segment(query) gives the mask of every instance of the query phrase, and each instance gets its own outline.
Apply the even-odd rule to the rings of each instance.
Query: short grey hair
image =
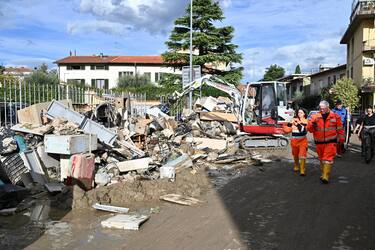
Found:
[[[331,106],[328,104],[330,103],[324,100],[323,100],[319,103],[319,107],[320,105],[324,105],[328,107]]]

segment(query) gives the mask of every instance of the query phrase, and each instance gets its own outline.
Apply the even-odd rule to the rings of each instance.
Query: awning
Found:
[[[364,93],[371,93],[375,92],[375,84],[365,84],[367,85],[363,85],[361,89],[361,92]]]

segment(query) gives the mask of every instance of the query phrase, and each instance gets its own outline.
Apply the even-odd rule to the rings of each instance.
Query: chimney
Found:
[[[74,50],[74,56],[76,56],[76,50]]]
[[[72,51],[70,51],[69,55],[72,56]]]
[[[103,53],[100,53],[100,58],[103,58]]]

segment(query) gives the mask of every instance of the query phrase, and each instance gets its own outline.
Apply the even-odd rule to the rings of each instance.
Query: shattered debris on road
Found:
[[[144,116],[131,116],[124,108],[125,104],[118,108],[119,103],[104,103],[98,105],[90,115],[77,112],[70,101],[55,101],[30,106],[18,111],[20,123],[8,128],[0,127],[0,136],[2,140],[0,156],[0,190],[17,194],[12,202],[0,202],[0,215],[4,216],[14,214],[22,211],[26,201],[33,205],[33,200],[53,195],[56,202],[72,209],[97,209],[111,212],[128,213],[128,203],[163,200],[178,204],[191,205],[202,202],[198,198],[211,185],[207,179],[210,171],[234,169],[226,164],[246,166],[261,162],[262,157],[240,148],[236,141],[237,127],[235,116],[226,110],[231,110],[228,106],[233,105],[229,99],[208,97],[198,100],[193,111],[184,110],[182,115],[176,119],[163,112],[157,107],[150,108]],[[150,217],[142,215],[121,215],[102,222],[103,227],[137,229],[140,224]],[[106,118],[102,112],[112,114]]]

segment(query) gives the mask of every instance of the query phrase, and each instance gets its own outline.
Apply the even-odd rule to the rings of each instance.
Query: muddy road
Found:
[[[249,166],[241,170],[228,169],[224,171],[212,172],[207,175],[213,186],[199,198],[205,202],[194,208],[159,202],[134,204],[131,210],[150,214],[151,218],[141,226],[140,231],[128,231],[104,229],[99,224],[111,214],[89,210],[81,212],[72,211],[57,220],[49,221],[47,228],[42,231],[36,231],[39,235],[25,245],[20,244],[12,249],[23,247],[27,249],[315,249],[375,249],[375,163],[365,164],[358,151],[360,147],[353,145],[352,150],[336,161],[335,167],[332,172],[332,182],[328,185],[322,185],[319,181],[319,168],[315,153],[310,149],[306,177],[301,177],[293,173],[292,164],[286,151],[272,157],[280,159],[262,166]],[[15,237],[20,241],[25,240],[19,232]]]

